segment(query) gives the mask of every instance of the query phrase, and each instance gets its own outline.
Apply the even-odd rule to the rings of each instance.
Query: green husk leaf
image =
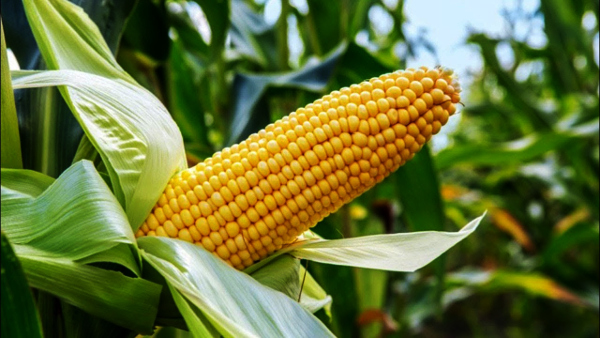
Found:
[[[262,284],[285,294],[295,301],[300,300],[300,304],[309,311],[313,313],[326,306],[326,312],[329,313],[332,299],[305,269],[304,267],[300,265],[300,260],[287,254],[279,256],[268,264],[251,273],[251,276]]]
[[[138,240],[144,259],[162,274],[168,283],[176,289],[192,304],[197,307],[213,326],[224,336],[333,336],[322,323],[300,305],[281,293],[264,286],[249,276],[228,266],[221,260],[205,250],[184,241],[153,237],[143,237]]]
[[[80,8],[64,0],[26,0],[24,4],[28,19],[42,54],[50,69],[63,69],[57,73],[49,72],[22,77],[14,80],[24,88],[54,86],[60,86],[61,93],[92,143],[98,151],[108,170],[114,192],[123,207],[134,230],[139,227],[158,198],[172,175],[185,167],[185,155],[181,134],[165,108],[156,97],[141,87],[118,65],[96,26]]]
[[[431,231],[378,235],[366,236],[346,239],[326,240],[315,239],[300,241],[280,250],[273,255],[251,266],[246,272],[250,273],[269,263],[278,256],[287,253],[295,257],[323,263],[392,271],[411,272],[421,268],[429,263],[475,231],[485,214],[470,222],[458,232],[447,232]]]
[[[119,79],[110,79],[92,74],[69,70],[25,72],[13,72],[15,88],[27,88],[53,86],[69,86],[69,102],[75,115],[82,125],[91,142],[94,143],[107,167],[115,194],[126,211],[130,222],[134,230],[141,224],[158,198],[167,182],[175,172],[185,167],[181,134],[163,106],[152,94],[141,88]]]
[[[188,329],[194,337],[218,337],[220,336],[213,326],[208,321],[204,315],[174,287],[170,285],[168,285],[171,294],[178,308],[183,315]]]
[[[2,229],[14,245],[17,253],[31,256],[50,257],[74,260],[79,260],[108,250],[121,243],[134,245],[135,239],[122,209],[91,163],[87,161],[81,161],[71,167],[44,191],[35,197],[26,193],[31,191],[31,184],[37,178],[42,186],[49,181],[40,174],[33,174],[33,172],[10,169],[2,169],[1,207]],[[14,177],[24,177],[29,176],[31,180],[22,190],[18,182],[10,179]],[[128,265],[129,270],[137,271],[136,265]]]
[[[269,264],[252,273],[251,276],[262,284],[283,293],[292,299],[297,301],[300,291],[300,280],[299,275],[300,261],[297,259],[289,255],[281,255]]]

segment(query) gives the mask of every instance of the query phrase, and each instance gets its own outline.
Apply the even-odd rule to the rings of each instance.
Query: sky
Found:
[[[425,28],[427,32],[427,37],[436,48],[439,64],[455,69],[459,76],[469,81],[469,74],[481,68],[482,62],[480,56],[475,47],[466,45],[465,41],[470,31],[483,32],[493,37],[504,37],[509,26],[501,13],[506,9],[513,9],[520,1],[525,12],[533,12],[539,7],[539,0],[525,0],[521,1],[513,0],[455,0],[451,1],[439,0],[426,1],[414,0],[407,0],[405,4],[405,14],[409,21],[404,28],[408,35],[414,35],[419,28]],[[517,34],[523,35],[528,34],[526,38],[532,45],[543,46],[546,42],[543,33],[543,24],[541,20],[533,23],[533,30],[528,32],[528,27],[516,26]],[[436,63],[436,59],[429,53],[420,53],[418,58],[408,60],[408,66],[430,65]],[[510,63],[512,56],[509,51],[504,51],[500,47],[497,54],[503,63]]]

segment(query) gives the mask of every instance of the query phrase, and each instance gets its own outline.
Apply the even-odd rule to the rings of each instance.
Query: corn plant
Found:
[[[267,87],[292,83],[314,92],[323,91],[322,79],[311,84],[305,77],[317,77],[347,57],[372,57],[365,51],[347,43],[336,46],[315,43],[314,49],[323,57],[319,64],[307,63],[303,69],[280,76],[238,75],[231,83],[224,73],[224,44],[227,36],[258,65],[270,65],[267,45],[260,40],[249,46],[246,31],[235,29],[249,21],[238,20],[228,34],[219,15],[245,16],[250,12],[242,1],[201,3],[212,31],[211,44],[189,36],[206,67],[199,81],[209,91],[223,87],[244,88],[255,95],[234,101],[231,128],[221,127],[221,134],[209,136],[203,112],[194,115],[181,99],[198,84],[174,75],[169,94],[175,104],[174,119],[159,98],[165,88],[152,88],[152,76],[135,76],[154,91],[147,90],[118,63],[114,56],[122,25],[135,3],[126,1],[113,8],[89,1],[87,10],[100,18],[107,11],[119,24],[98,27],[83,9],[64,0],[24,0],[22,5],[35,45],[27,45],[28,30],[23,30],[23,42],[8,41],[25,70],[9,72],[3,31],[2,56],[2,331],[9,336],[129,336],[153,334],[156,327],[187,330],[194,336],[333,336],[329,327],[313,314],[320,310],[329,313],[332,297],[300,263],[300,259],[351,267],[395,271],[413,271],[424,266],[473,232],[481,220],[480,216],[456,232],[429,231],[326,240],[307,228],[372,186],[412,157],[454,112],[460,96],[450,72],[438,69],[394,73],[379,63],[385,76],[362,83],[361,105],[354,104],[357,116],[350,113],[346,123],[337,123],[348,133],[330,144],[332,151],[340,146],[340,157],[351,175],[315,185],[335,206],[316,216],[298,212],[299,226],[274,231],[285,239],[271,250],[253,234],[265,230],[249,211],[248,236],[257,252],[238,263],[221,238],[210,236],[231,230],[226,225],[209,233],[210,243],[201,239],[194,244],[193,231],[171,233],[167,223],[190,222],[184,211],[163,223],[166,237],[153,230],[158,208],[168,205],[193,212],[189,200],[171,198],[169,187],[186,177],[188,162],[208,155],[215,144],[230,144],[256,130],[252,118]],[[248,139],[264,146],[269,167],[233,168],[241,174],[259,172],[274,190],[265,171],[272,173],[276,154],[284,158],[283,144],[260,136],[286,122],[285,118]],[[354,100],[350,86],[294,113],[313,123],[325,123],[323,115],[305,113],[318,105],[333,104],[340,92]],[[197,109],[210,110],[215,114],[226,109],[228,96],[205,97],[197,98]],[[190,32],[182,22],[172,19],[178,37],[169,52],[182,58],[180,41]],[[195,167],[195,171],[220,164],[225,169],[226,152],[233,154],[234,145]],[[313,145],[314,153],[303,150],[312,171],[314,158],[332,156]],[[340,87],[380,73],[357,78],[353,73],[332,83]],[[140,20],[139,12],[154,7],[150,1],[141,1],[129,20]],[[344,197],[338,189],[339,204],[330,189],[336,183],[350,186]],[[197,183],[226,185],[217,174]],[[223,207],[221,195],[211,191],[210,198],[216,208]],[[125,31],[126,41],[143,44],[144,39],[136,40],[134,31]],[[42,60],[28,56],[27,48],[37,48]],[[424,184],[435,178],[414,170]],[[395,151],[379,145],[378,135],[389,144],[394,144]],[[175,59],[171,67],[186,67],[185,59]],[[322,134],[315,129],[314,138],[328,137],[323,126]],[[195,120],[180,129],[175,121]],[[360,149],[375,141],[375,151]],[[186,156],[185,144],[197,145]],[[207,204],[198,203],[198,210],[202,215]],[[230,215],[223,209],[217,209],[225,220]],[[429,155],[426,149],[420,161],[428,162]],[[289,138],[303,137],[292,129]],[[359,162],[359,153],[370,161]],[[264,196],[265,209],[272,204]],[[358,150],[348,145],[348,136]],[[309,203],[298,202],[308,211]],[[243,225],[238,216],[238,233]],[[231,268],[222,258],[242,271]],[[361,172],[354,174],[353,163]]]

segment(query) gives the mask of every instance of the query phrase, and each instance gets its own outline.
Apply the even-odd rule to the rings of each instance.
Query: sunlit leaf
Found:
[[[186,166],[181,134],[161,103],[146,90],[125,81],[69,70],[38,72],[13,72],[15,87],[22,88],[53,86],[65,86],[69,88],[70,105],[91,141],[95,145],[108,168],[115,194],[125,209],[132,227],[136,229],[143,221],[173,174]]]
[[[247,57],[267,69],[273,68],[277,63],[277,58],[275,54],[276,49],[276,39],[273,27],[267,24],[261,14],[257,13],[247,4],[241,0],[233,0],[231,8],[231,23],[230,34],[231,40],[235,48],[235,51]]]
[[[185,167],[185,157],[181,135],[177,127],[162,104],[148,92],[137,85],[129,75],[117,64],[97,27],[80,8],[64,0],[41,1],[37,0],[26,0],[24,6],[41,52],[51,69],[75,69],[79,71],[65,71],[19,78],[23,87],[68,86],[59,88],[65,100],[100,154],[107,167],[115,194],[127,213],[132,228],[137,229],[158,198],[163,188],[174,173]]]
[[[214,58],[218,58],[224,47],[230,23],[229,18],[229,12],[230,2],[226,0],[193,0],[200,5],[206,17],[211,30],[211,36],[210,47]]]
[[[287,253],[299,258],[311,260],[323,263],[392,271],[414,271],[426,265],[476,230],[485,214],[472,221],[457,232],[442,232],[432,231],[392,234],[366,236],[353,238],[330,240],[311,240],[301,241],[279,251],[274,255],[256,264],[260,266],[269,262],[280,254]]]
[[[134,245],[135,240],[125,214],[113,195],[90,163],[83,161],[76,164],[64,173],[41,194],[33,196],[38,191],[32,191],[31,187],[37,178],[42,186],[49,182],[42,175],[25,171],[15,172],[10,169],[2,169],[2,197],[1,206],[2,228],[13,244],[18,254],[77,260],[108,250],[121,243]],[[137,271],[136,264],[127,266],[131,271]],[[10,180],[16,176],[20,180]],[[26,182],[23,186],[18,182]]]
[[[591,304],[586,304],[583,299],[551,278],[542,274],[535,272],[526,272],[507,270],[485,271],[467,271],[463,273],[453,273],[448,276],[449,281],[454,283],[459,282],[482,288],[482,291],[490,292],[494,292],[514,290],[527,292],[533,295],[582,306]]]
[[[146,261],[159,271],[169,284],[183,295],[185,299],[195,306],[222,335],[230,336],[332,336],[322,323],[301,306],[283,294],[266,287],[247,275],[229,267],[221,260],[205,250],[184,241],[154,237],[143,237],[137,242],[144,251],[142,255]]]

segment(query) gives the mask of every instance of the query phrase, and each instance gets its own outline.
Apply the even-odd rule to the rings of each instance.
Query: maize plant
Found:
[[[424,68],[393,72],[333,92],[271,124],[264,129],[187,169],[183,134],[163,104],[129,75],[116,61],[99,30],[82,9],[65,0],[23,0],[24,11],[45,65],[42,71],[8,71],[4,38],[2,45],[2,256],[11,262],[2,265],[3,300],[2,327],[11,336],[35,337],[44,335],[128,336],[153,333],[157,326],[187,329],[194,336],[333,336],[331,330],[313,314],[330,306],[331,298],[298,260],[302,259],[347,266],[394,271],[412,271],[421,268],[473,232],[482,218],[475,219],[458,232],[399,233],[327,240],[309,231],[311,227],[381,181],[411,159],[456,111],[461,91],[456,77],[448,68]],[[52,123],[62,108],[74,117],[74,122],[83,134],[71,163],[55,173],[50,168],[50,155],[36,156],[36,144],[50,137],[30,137],[30,130],[61,136],[62,131]],[[63,108],[50,105],[58,94],[66,103]],[[47,105],[36,104],[41,97],[47,100]],[[5,284],[11,297],[4,298]]]

